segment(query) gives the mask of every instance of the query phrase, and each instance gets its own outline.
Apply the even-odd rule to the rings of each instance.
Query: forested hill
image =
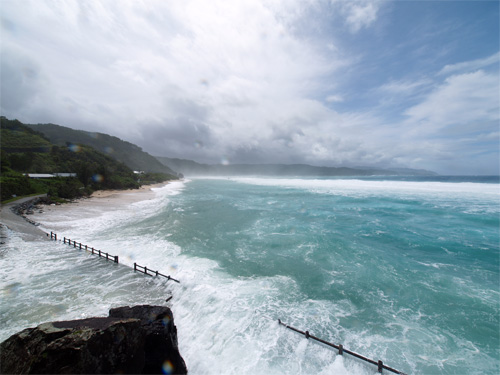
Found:
[[[47,193],[53,198],[70,199],[89,194],[96,190],[107,189],[122,189],[137,188],[144,184],[159,182],[177,178],[170,174],[158,173],[135,174],[128,166],[93,148],[84,144],[66,143],[62,146],[53,145],[42,133],[38,132],[16,120],[10,120],[2,116],[0,120],[1,171],[0,180],[2,201],[18,196]],[[26,174],[44,174],[36,179],[28,178]],[[60,173],[64,176],[54,177],[50,175]]]
[[[145,152],[138,146],[110,135],[79,130],[75,130],[67,127],[53,124],[29,124],[27,126],[34,130],[42,133],[53,143],[59,146],[65,146],[67,142],[86,145],[108,155],[114,159],[123,163],[133,170],[169,174],[173,176],[177,176],[176,172],[159,162],[156,158]]]

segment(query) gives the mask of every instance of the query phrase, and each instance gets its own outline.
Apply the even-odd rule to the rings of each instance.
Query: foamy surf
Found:
[[[90,201],[37,215],[45,229],[118,255],[122,264],[117,267],[59,243],[25,245],[17,239],[12,240],[6,260],[13,268],[33,268],[42,256],[41,268],[24,278],[13,272],[1,281],[6,291],[16,297],[8,300],[9,309],[2,311],[2,318],[15,328],[37,324],[37,319],[52,320],[57,316],[66,319],[106,313],[108,308],[123,304],[162,303],[172,294],[172,306],[179,331],[179,345],[191,374],[239,373],[306,374],[326,373],[373,374],[376,368],[318,344],[278,325],[278,319],[327,340],[408,373],[449,373],[465,367],[471,373],[496,373],[498,347],[487,350],[488,334],[495,343],[495,324],[481,318],[495,319],[497,315],[498,247],[495,239],[498,234],[497,218],[480,213],[467,214],[452,207],[437,193],[426,193],[433,205],[395,189],[386,186],[369,199],[352,199],[348,196],[313,192],[309,180],[264,187],[262,180],[225,180],[196,180],[166,186],[155,191],[154,198],[121,206],[110,203],[101,206]],[[131,267],[135,262],[179,279],[179,284],[134,274]],[[488,204],[489,198],[463,193],[461,207]],[[15,310],[37,305],[44,314],[25,317],[16,322]],[[468,250],[483,247],[482,259]],[[448,227],[433,219],[447,216]],[[355,189],[351,182],[346,182],[352,195]],[[289,188],[293,183],[309,188]],[[20,251],[27,259],[18,260]]]

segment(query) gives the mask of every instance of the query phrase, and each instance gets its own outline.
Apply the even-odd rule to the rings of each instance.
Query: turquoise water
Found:
[[[96,207],[40,216],[45,228],[117,254],[130,266],[134,261],[171,274],[182,281],[179,286],[150,280],[147,286],[140,286],[136,277],[121,276],[120,288],[105,280],[116,293],[96,302],[85,297],[85,288],[75,291],[75,303],[86,313],[92,309],[100,311],[121,303],[127,290],[127,301],[157,302],[160,289],[175,296],[173,308],[178,329],[181,351],[192,373],[290,373],[305,374],[330,373],[373,374],[377,370],[348,356],[340,357],[335,352],[278,325],[277,319],[319,337],[408,373],[425,374],[493,374],[500,372],[499,261],[500,190],[497,178],[323,179],[232,178],[228,179],[196,179],[157,190],[155,199],[114,210],[99,211]],[[71,302],[65,302],[59,314],[64,317],[77,315]],[[17,292],[17,299],[37,299],[36,295],[27,293]],[[66,272],[72,273],[79,262],[67,261]],[[5,283],[23,283],[12,275]],[[52,252],[67,251],[54,243]],[[87,271],[90,278],[97,277],[91,266]],[[7,257],[13,265],[17,261]]]

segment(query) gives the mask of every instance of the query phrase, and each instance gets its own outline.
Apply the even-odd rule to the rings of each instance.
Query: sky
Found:
[[[404,167],[431,170],[441,174],[500,174],[499,1],[261,0],[53,0],[0,0],[1,115],[27,123],[53,123],[77,129],[107,133],[136,144],[152,155],[189,159],[205,163],[303,163],[320,166]]]

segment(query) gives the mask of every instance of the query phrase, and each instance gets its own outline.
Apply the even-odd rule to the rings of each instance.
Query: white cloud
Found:
[[[422,79],[414,81],[407,80],[391,81],[382,85],[379,89],[381,91],[386,92],[390,94],[405,95],[405,96],[410,95],[417,91],[430,85],[433,82],[429,79]]]
[[[345,16],[345,22],[348,26],[351,32],[355,33],[359,31],[363,28],[369,27],[377,18],[377,14],[382,3],[381,1],[342,1],[342,12]]]
[[[354,34],[375,24],[383,3],[378,1],[334,2],[339,19],[322,12],[323,2],[295,0],[243,0],[234,2],[195,0],[149,1],[121,0],[119,8],[113,0],[63,0],[56,3],[24,0],[21,7],[16,1],[2,3],[2,115],[28,122],[51,122],[82,129],[107,132],[138,144],[153,154],[188,158],[215,163],[224,155],[232,162],[304,162],[328,165],[364,165],[401,163],[417,167],[423,158],[448,158],[450,146],[428,138],[451,126],[458,131],[475,121],[488,131],[487,121],[495,118],[494,102],[498,99],[498,82],[493,74],[481,71],[469,75],[457,74],[432,89],[432,81],[424,77],[417,80],[396,77],[376,89],[362,91],[349,80],[355,70],[373,67],[376,62],[367,60],[370,55],[353,57],[329,31],[317,31],[330,22],[336,22]],[[421,102],[406,110],[406,122],[396,124],[387,111],[388,107],[407,108],[409,99]],[[389,98],[389,105],[368,109],[349,107],[367,98]],[[458,72],[485,62],[446,68]],[[363,76],[377,82],[379,78],[360,71]],[[469,139],[490,139],[486,136],[469,135]],[[335,103],[337,113],[325,103]],[[420,140],[416,146],[412,144],[415,135]],[[349,102],[341,93],[348,92]]]
[[[408,109],[405,114],[409,116],[409,123],[418,125],[415,130],[435,131],[450,125],[477,123],[499,120],[499,77],[495,74],[489,74],[482,71],[477,72],[451,76],[446,79],[444,83],[431,92],[422,102]]]
[[[337,95],[330,95],[326,97],[326,101],[332,103],[339,102],[343,102],[344,100],[344,99],[341,95],[335,94]]]
[[[446,65],[445,67],[438,72],[438,75],[445,75],[454,74],[472,71],[487,67],[494,64],[498,65],[500,62],[500,52],[496,53],[483,59],[478,59],[470,61],[463,62],[455,64]]]
[[[4,30],[3,39],[16,44],[26,56],[36,62],[46,77],[51,93],[50,101],[36,103],[25,100],[23,108],[6,109],[6,114],[37,122],[46,120],[37,117],[43,108],[53,116],[52,121],[74,126],[92,124],[122,136],[134,135],[140,137],[143,129],[137,129],[142,124],[162,122],[166,128],[182,119],[207,125],[218,137],[213,152],[236,142],[247,142],[241,135],[247,133],[265,134],[267,125],[285,120],[289,117],[288,108],[301,108],[304,100],[318,84],[319,77],[333,69],[334,63],[305,41],[295,36],[291,24],[295,18],[300,17],[301,1],[294,2],[240,1],[236,2],[216,1],[151,1],[145,2],[121,1],[118,8],[113,1],[85,1],[67,0],[56,5],[38,1],[24,2],[20,8],[14,2],[6,4],[4,17],[12,19],[19,32]],[[205,109],[202,116],[195,116],[180,103],[193,103]],[[75,107],[79,109],[77,119],[73,116]],[[8,59],[9,51],[4,49],[3,53]],[[71,103],[72,112],[66,103]]]

